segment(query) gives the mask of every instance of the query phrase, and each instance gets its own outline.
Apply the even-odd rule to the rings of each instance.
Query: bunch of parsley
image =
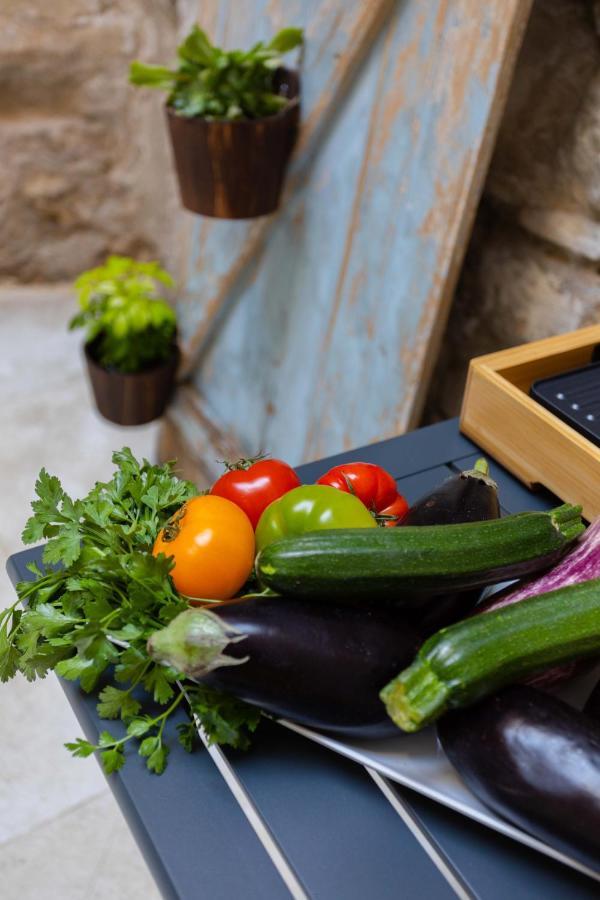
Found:
[[[72,500],[63,489],[58,478],[41,471],[35,488],[37,496],[22,536],[25,544],[47,540],[43,553],[43,570],[34,564],[29,567],[36,580],[17,584],[18,601],[0,614],[0,680],[7,681],[19,672],[32,681],[52,670],[67,680],[77,681],[87,693],[100,687],[97,710],[102,719],[122,719],[126,728],[121,738],[103,731],[97,746],[80,738],[66,746],[76,756],[88,756],[98,750],[106,773],[118,770],[125,762],[124,747],[131,739],[139,739],[139,750],[150,770],[160,774],[165,768],[169,749],[164,739],[165,722],[184,699],[183,685],[192,710],[211,741],[242,748],[249,744],[248,732],[255,730],[260,714],[239,701],[183,679],[176,671],[153,662],[145,651],[149,634],[167,624],[188,605],[176,591],[168,574],[173,561],[151,555],[155,537],[171,515],[197,491],[194,485],[175,476],[171,464],[159,466],[137,461],[127,447],[113,454],[116,470],[110,482],[97,484],[83,500]],[[187,750],[191,750],[196,728],[192,722],[179,726],[179,740]]]

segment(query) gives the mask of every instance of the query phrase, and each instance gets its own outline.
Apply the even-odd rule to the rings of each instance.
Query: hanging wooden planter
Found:
[[[172,355],[168,360],[153,367],[137,373],[127,374],[100,365],[95,357],[93,344],[85,344],[84,350],[89,375],[97,407],[102,416],[113,423],[126,426],[142,425],[160,417],[164,411],[174,390],[176,374],[180,356],[178,348],[174,346]]]
[[[291,100],[280,113],[259,119],[244,119],[228,121],[180,117],[167,105],[166,111],[183,207],[195,213],[216,218],[243,219],[270,214],[277,209],[287,166],[297,137],[300,113],[300,84],[298,72],[281,68],[277,74],[278,92]]]

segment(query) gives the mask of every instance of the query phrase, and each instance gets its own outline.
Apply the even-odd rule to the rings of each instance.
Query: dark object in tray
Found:
[[[600,447],[600,360],[586,366],[553,376],[535,381],[531,386],[530,393],[533,398],[551,412],[596,445]]]

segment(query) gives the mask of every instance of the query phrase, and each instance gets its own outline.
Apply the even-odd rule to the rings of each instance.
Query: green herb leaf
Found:
[[[151,717],[147,716],[135,719],[128,724],[127,729],[127,734],[131,736],[137,737],[144,736],[152,726],[154,721]]]
[[[121,652],[119,660],[115,668],[115,676],[116,680],[122,683],[131,682],[136,682],[143,673],[148,664],[148,656],[140,649],[135,647],[131,647]]]
[[[138,751],[141,756],[147,759],[147,768],[157,774],[161,774],[165,769],[168,757],[169,749],[162,741],[160,736],[156,735],[144,739],[141,743]]]
[[[99,694],[99,702],[97,705],[97,710],[99,717],[107,719],[115,719],[119,718],[124,719],[134,716],[139,712],[141,705],[137,700],[130,695],[129,691],[119,689],[111,685],[106,685]]]
[[[166,766],[169,752],[168,746],[161,742],[157,748],[148,756],[146,765],[149,770],[157,774],[162,774]]]
[[[302,29],[292,27],[281,30],[267,45],[260,41],[247,51],[237,50],[224,51],[211,45],[209,37],[195,24],[178,50],[178,66],[175,71],[134,62],[130,70],[130,81],[137,85],[164,88],[169,92],[168,105],[177,114],[186,117],[204,117],[208,119],[225,119],[254,118],[272,115],[287,104],[287,98],[278,94],[275,72],[281,67],[281,56],[300,45],[304,39]]]
[[[15,676],[19,668],[20,653],[9,638],[6,627],[3,626],[0,630],[0,682],[6,682]]]
[[[185,40],[178,49],[178,55],[182,60],[197,64],[200,66],[210,66],[215,59],[215,49],[211,44],[205,32],[195,24]]]
[[[157,736],[152,736],[144,739],[140,744],[138,752],[143,757],[149,757],[158,747],[160,743],[160,738]]]
[[[175,691],[171,684],[176,680],[178,674],[173,671],[155,663],[143,680],[143,685],[148,692],[153,694],[153,697],[156,702],[163,705],[174,696]]]
[[[81,549],[81,536],[78,524],[73,523],[68,525],[63,526],[60,532],[57,536],[50,539],[46,545],[43,552],[43,562],[50,565],[60,563],[68,567],[78,559]]]
[[[74,742],[65,743],[64,746],[71,752],[74,757],[80,757],[84,758],[92,755],[96,748],[89,742],[81,738],[77,738]]]
[[[111,749],[107,750],[101,752],[101,759],[104,771],[108,775],[121,769],[125,763],[125,758],[122,746],[118,746]]]
[[[303,29],[294,27],[289,27],[281,30],[275,36],[268,45],[268,49],[276,51],[277,53],[284,54],[290,51],[303,43]]]
[[[261,716],[260,710],[230,696],[203,686],[191,687],[187,691],[193,713],[197,716],[207,735],[210,743],[226,744],[239,749],[246,749],[249,745],[249,736],[248,732],[253,733],[258,726]]]
[[[59,514],[60,504],[65,495],[59,480],[56,476],[50,476],[45,469],[41,469],[35,485],[35,493],[39,499],[32,501],[31,506],[35,513],[27,522],[21,538],[25,544],[44,538],[43,526],[55,522]]]
[[[130,64],[129,77],[130,83],[135,85],[170,90],[176,80],[176,74],[165,67],[145,64],[138,61],[135,61]]]
[[[99,736],[99,741],[98,748],[100,749],[112,746],[118,744],[117,740],[111,733],[107,731],[102,731]]]
[[[50,637],[68,628],[70,629],[81,620],[77,618],[66,614],[59,609],[48,603],[38,603],[34,608],[26,610],[23,616],[21,624],[23,631],[28,632],[39,632],[39,636]]]
[[[179,742],[189,754],[193,751],[194,745],[197,739],[197,734],[195,724],[190,722],[191,723],[182,723],[177,726],[178,738]]]

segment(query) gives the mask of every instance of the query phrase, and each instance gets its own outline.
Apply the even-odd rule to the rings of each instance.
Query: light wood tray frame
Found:
[[[600,515],[600,449],[531,398],[528,393],[533,382],[589,363],[596,345],[600,344],[600,325],[594,325],[573,332],[475,358],[471,361],[461,415],[461,430],[528,486],[543,485],[567,503],[582,504],[584,517],[590,521]]]

